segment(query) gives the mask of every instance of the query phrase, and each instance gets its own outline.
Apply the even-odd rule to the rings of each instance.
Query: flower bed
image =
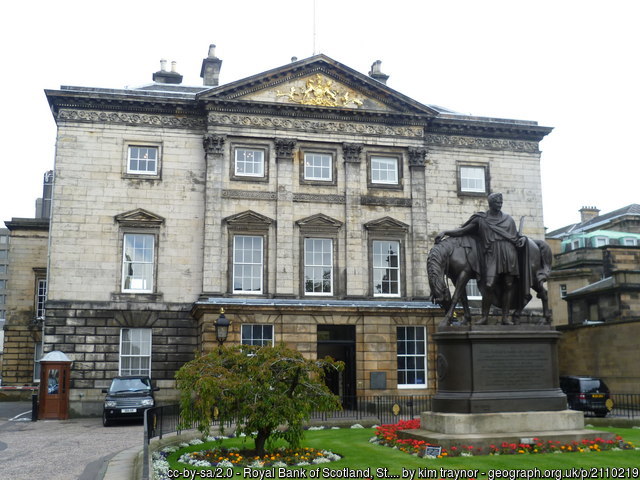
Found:
[[[448,449],[443,448],[438,458],[450,456],[466,456],[487,454],[492,455],[532,454],[545,453],[596,452],[610,450],[620,450],[635,449],[634,445],[617,436],[615,440],[607,440],[600,438],[589,440],[576,441],[564,444],[558,441],[543,441],[534,437],[532,444],[512,443],[504,442],[499,445],[491,445],[487,451],[468,445],[454,446]],[[372,441],[381,445],[397,449],[410,454],[419,455],[424,454],[425,448],[431,445],[427,441],[412,439],[399,439],[397,431],[415,429],[420,428],[420,419],[415,419],[408,421],[401,421],[396,424],[377,426],[375,432],[375,436]]]

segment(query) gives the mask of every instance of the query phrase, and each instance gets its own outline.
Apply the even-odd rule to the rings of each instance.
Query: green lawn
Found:
[[[550,470],[595,469],[582,474],[597,474],[587,478],[639,478],[640,451],[636,450],[553,454],[532,454],[460,457],[433,459],[420,458],[389,448],[369,443],[369,439],[374,435],[374,429],[341,429],[333,430],[307,431],[303,442],[304,446],[320,449],[326,449],[343,456],[342,460],[316,466],[294,467],[293,471],[303,478],[345,478],[344,472],[369,468],[372,479],[393,478],[388,475],[397,475],[401,478],[413,479],[424,478],[432,479],[449,478],[466,479],[527,478],[523,475],[515,476],[513,470],[537,469],[548,478],[568,478],[567,474],[554,474]],[[618,429],[598,428],[616,433],[636,446],[640,446],[640,429]],[[168,460],[172,468],[182,471],[185,465],[176,462],[178,457],[186,451],[197,451],[214,445],[198,445],[183,449],[169,456]],[[225,446],[253,447],[252,440],[248,439],[243,443],[242,439],[235,438],[223,441]],[[233,471],[233,478],[243,478],[243,471]],[[342,471],[329,475],[325,468]],[[598,470],[615,467],[617,471]],[[496,475],[497,469],[502,472],[501,478]],[[218,474],[217,478],[226,478]],[[277,469],[271,471],[277,474]]]

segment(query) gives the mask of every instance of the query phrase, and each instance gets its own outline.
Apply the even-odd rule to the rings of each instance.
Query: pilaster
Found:
[[[296,291],[295,287],[296,283],[294,276],[293,256],[294,248],[294,234],[293,227],[294,223],[293,210],[293,155],[297,140],[285,138],[275,138],[276,164],[277,175],[276,179],[277,185],[276,212],[275,273],[275,295],[281,297],[294,297]]]
[[[203,292],[209,292],[213,294],[222,294],[225,290],[224,282],[226,267],[226,245],[223,245],[222,224],[222,213],[220,207],[222,202],[224,153],[226,136],[207,133],[202,140],[205,153],[206,171],[204,241],[203,276]]]
[[[409,147],[408,151],[412,205],[411,212],[411,230],[412,258],[411,273],[413,292],[407,292],[412,298],[423,299],[428,297],[428,278],[426,268],[426,264],[429,247],[428,242],[427,217],[426,188],[425,168],[428,149],[420,147]]]
[[[346,263],[345,267],[346,275],[346,297],[365,297],[367,293],[367,255],[363,235],[360,198],[361,194],[361,155],[363,147],[359,144],[344,143],[342,148],[345,168],[346,199],[345,206]]]

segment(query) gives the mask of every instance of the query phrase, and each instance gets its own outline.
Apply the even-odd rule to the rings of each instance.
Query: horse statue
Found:
[[[465,235],[458,237],[448,237],[433,246],[428,255],[427,264],[428,279],[431,292],[431,301],[442,307],[446,312],[440,326],[452,325],[454,316],[454,310],[459,301],[463,304],[463,320],[458,324],[465,325],[471,323],[471,316],[466,291],[467,282],[471,279],[477,279],[483,299],[490,295],[492,304],[502,309],[499,292],[487,291],[481,280],[481,253],[475,237],[470,235]],[[527,238],[525,247],[528,251],[528,265],[521,269],[521,276],[524,272],[529,274],[529,286],[537,293],[537,297],[541,299],[543,306],[543,316],[539,324],[551,324],[551,312],[549,308],[547,292],[544,285],[548,278],[551,270],[552,254],[550,247],[545,241]],[[524,301],[509,307],[514,309],[513,318],[516,324],[524,308],[531,297],[530,292],[521,292]],[[452,297],[449,288],[445,280],[445,276],[451,280],[455,287]],[[520,288],[515,282],[513,288]]]

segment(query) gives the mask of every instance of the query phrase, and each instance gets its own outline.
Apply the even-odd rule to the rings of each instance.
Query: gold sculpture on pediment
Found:
[[[323,78],[319,73],[314,76],[306,80],[304,87],[291,86],[289,92],[276,91],[276,97],[286,97],[292,102],[305,105],[310,105],[336,107],[337,106],[345,107],[353,105],[357,107],[362,106],[363,102],[354,96],[349,91],[339,89],[333,86],[333,81],[327,78]]]

